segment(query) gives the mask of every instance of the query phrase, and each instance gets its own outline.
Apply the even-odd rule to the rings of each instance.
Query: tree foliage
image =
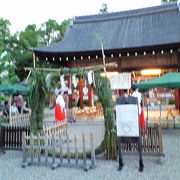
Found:
[[[41,44],[49,46],[47,45],[60,41],[64,36],[66,28],[69,23],[69,20],[67,20],[63,21],[61,25],[56,22],[58,21],[52,20],[48,20],[48,21],[42,24],[41,27],[39,31],[40,35],[40,39],[39,39],[41,43]]]
[[[50,44],[61,40],[64,36],[67,27],[70,21],[69,20],[65,20],[60,24],[59,24],[54,20],[47,20],[49,21],[43,23],[39,29],[37,28],[35,24],[28,25],[24,30],[20,32],[17,32],[14,34],[12,36],[9,29],[10,23],[8,20],[0,19],[0,72],[3,74],[0,74],[0,82],[6,81],[15,82],[24,80],[27,76],[27,72],[24,71],[24,67],[32,67],[33,57],[31,49],[35,47],[37,47],[46,46]],[[51,66],[51,65],[45,63],[39,62],[38,63],[39,66]]]
[[[104,14],[108,12],[108,8],[106,3],[103,3],[100,10],[99,11],[100,14]]]
[[[1,18],[0,21],[0,83],[5,82],[11,82],[13,83],[17,81],[18,80],[18,76],[15,73],[16,66],[15,63],[15,59],[13,55],[13,38],[10,33],[9,26],[10,26],[10,22]]]
[[[162,0],[162,3],[166,3],[173,2],[177,2],[177,0]]]

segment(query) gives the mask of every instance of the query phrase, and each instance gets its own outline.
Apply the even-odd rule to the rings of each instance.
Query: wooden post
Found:
[[[48,140],[49,136],[45,135],[44,137],[45,147],[45,163],[49,162],[48,161],[48,149],[49,145],[48,144]]]
[[[91,151],[91,163],[90,168],[95,168],[95,153],[94,142],[94,138],[92,133],[90,133],[90,137]]]
[[[34,147],[34,143],[33,134],[31,132],[30,137],[30,150],[31,156],[30,154],[31,160],[31,164],[33,164],[34,157],[34,153],[35,149],[32,147]]]
[[[83,99],[83,78],[80,77],[79,80],[79,96],[80,108],[83,109],[84,108]]]
[[[37,146],[38,144],[37,152],[38,162],[42,161],[41,160],[41,138],[40,133],[38,133],[37,138]]]
[[[54,169],[58,167],[58,163],[56,163],[56,136],[54,135],[51,137],[53,138],[52,141],[52,158],[53,164],[52,165],[52,169]]]
[[[92,99],[93,101],[92,97],[93,98],[92,94],[93,96],[93,90],[91,86],[89,84],[88,87],[88,106],[91,107],[92,107]]]
[[[159,141],[159,151],[160,155],[163,154],[163,147],[162,138],[162,134],[161,127],[159,125],[158,127]]]
[[[78,152],[77,143],[77,139],[76,135],[74,135],[74,139],[75,147],[75,164],[78,164]]]
[[[60,166],[62,166],[63,162],[63,141],[61,136],[59,136],[60,146]]]
[[[27,159],[27,155],[26,146],[26,139],[25,138],[26,136],[24,131],[22,138],[22,144],[23,158],[23,163],[25,163]]]
[[[178,109],[180,115],[180,91],[179,89],[175,89],[175,107],[177,111]]]
[[[85,136],[83,133],[82,137],[83,149],[83,163],[84,171],[85,171],[89,170],[87,169],[86,160],[86,154],[85,141]]]
[[[4,128],[1,124],[0,126],[0,152],[5,152],[2,150],[4,146],[5,135],[4,137]]]
[[[67,134],[67,158],[69,164],[70,162],[70,147],[69,136]]]

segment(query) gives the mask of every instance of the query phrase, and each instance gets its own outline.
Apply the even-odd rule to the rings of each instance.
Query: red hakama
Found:
[[[143,107],[141,106],[140,120],[140,127],[145,127],[146,125],[145,119],[144,116]]]
[[[65,113],[63,108],[61,108],[59,104],[56,104],[55,109],[55,116],[56,122],[64,121],[65,117]]]

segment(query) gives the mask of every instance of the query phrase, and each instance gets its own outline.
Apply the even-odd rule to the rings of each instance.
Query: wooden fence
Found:
[[[30,128],[29,124],[23,123],[22,124],[18,123],[19,124],[13,123],[15,124],[5,124],[0,126],[0,147],[5,148],[3,149],[18,150],[22,149],[22,134],[24,131],[27,135],[30,134]],[[43,126],[44,133],[51,136],[54,135],[58,134],[62,136],[67,134],[67,123],[65,122],[59,122],[61,123],[57,123],[50,125]]]
[[[82,159],[79,157],[77,137],[75,135],[74,138],[74,143],[72,147],[72,141],[71,143],[67,134],[66,141],[64,141],[61,137],[61,135],[47,136],[39,136],[41,135],[36,136],[31,134],[30,136],[24,133],[23,138],[23,158],[22,167],[25,167],[29,165],[48,165],[52,167],[52,169],[59,167],[80,167],[84,169],[86,171],[90,168],[94,168],[95,166],[95,151],[94,147],[93,134],[90,134],[90,146],[91,144],[90,153],[91,159],[87,159],[86,144],[85,137],[86,136],[82,135],[82,144],[83,150],[82,155]],[[48,155],[51,154],[51,156]]]
[[[44,125],[43,128],[44,133],[48,135],[54,135],[58,134],[62,136],[62,135],[66,135],[67,133],[67,121],[61,121],[63,122],[53,123],[55,124]]]
[[[162,128],[180,128],[180,117],[178,116],[174,117],[175,118],[171,117],[164,117],[158,118],[160,117],[149,118],[147,122],[149,126],[153,126],[157,124],[158,125]]]
[[[28,113],[26,114],[20,114],[9,117],[9,123],[12,124],[17,124],[15,125],[19,124],[28,125],[30,122],[30,115],[32,114]]]
[[[22,149],[22,134],[24,133],[29,134],[30,130],[29,126],[23,125],[19,126],[21,125],[15,126],[17,125],[3,125],[3,127],[2,125],[0,129],[1,143],[1,147],[3,147],[3,149],[19,150]]]
[[[162,134],[161,127],[157,126],[153,127],[151,127],[143,128],[141,129],[141,133],[142,151],[143,155],[154,156],[164,157],[165,156],[163,151]],[[122,143],[122,152],[125,154],[137,154],[138,150],[138,144],[132,143]]]
[[[160,126],[155,126],[157,127],[148,127],[145,129],[141,129],[142,151],[143,155],[153,156],[164,157],[163,147],[162,138],[162,132]],[[23,126],[17,125],[1,125],[0,128],[0,148],[9,149],[14,149],[19,150],[17,149],[22,149],[22,134],[24,133],[29,136],[30,130],[29,126],[21,125]],[[67,132],[67,123],[65,122],[60,123],[62,122],[51,125],[48,125],[43,127],[43,129],[47,137],[51,137],[51,139],[53,139],[52,137],[60,137],[64,141],[66,140]],[[122,152],[125,154],[137,154],[138,149],[138,145],[133,143],[131,144],[122,144]],[[52,144],[52,140],[48,140],[48,144]]]

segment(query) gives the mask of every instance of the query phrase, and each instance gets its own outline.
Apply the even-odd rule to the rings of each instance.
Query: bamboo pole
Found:
[[[35,53],[33,51],[33,68],[35,68]]]

